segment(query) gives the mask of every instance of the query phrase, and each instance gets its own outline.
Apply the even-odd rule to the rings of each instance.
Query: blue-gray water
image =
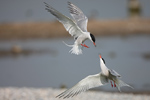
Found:
[[[46,2],[65,15],[70,17],[70,16],[67,5],[67,1],[70,1],[81,9],[87,17],[94,17],[102,19],[121,19],[128,18],[128,1],[130,0],[1,0],[0,3],[0,22],[15,22],[26,21],[24,22],[33,21],[42,21],[55,19],[55,17],[51,15],[45,10],[45,6],[43,2]],[[140,2],[141,8],[141,17],[144,18],[148,18],[150,17],[150,13],[149,9],[150,9],[149,3],[150,5],[150,0],[137,0]]]
[[[142,36],[118,37],[120,36],[114,37],[97,37],[96,40],[97,47],[95,48],[89,40],[85,42],[90,48],[84,48],[83,54],[78,56],[68,53],[71,48],[68,47],[61,42],[64,41],[69,44],[71,44],[74,42],[72,38],[59,38],[51,39],[43,40],[45,39],[31,40],[18,40],[4,41],[0,41],[0,50],[7,50],[11,48],[14,44],[20,45],[22,49],[39,50],[48,50],[51,52],[39,53],[32,53],[28,55],[24,55],[10,56],[11,55],[4,56],[0,56],[0,87],[14,86],[21,87],[50,87],[59,88],[63,84],[68,87],[72,87],[74,85],[79,81],[88,75],[93,74],[98,74],[101,70],[99,64],[99,58],[98,54],[101,53],[106,62],[107,67],[115,70],[122,75],[122,80],[127,83],[131,85],[136,89],[133,90],[146,91],[150,91],[150,77],[149,79],[150,73],[150,35],[140,35]],[[106,90],[117,90],[111,87],[110,83],[100,88]],[[125,87],[124,90],[128,90]]]

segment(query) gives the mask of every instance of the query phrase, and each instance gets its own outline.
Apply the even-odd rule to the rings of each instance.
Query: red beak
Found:
[[[101,58],[102,58],[100,54],[99,56]]]
[[[96,48],[96,45],[94,41],[93,43]]]

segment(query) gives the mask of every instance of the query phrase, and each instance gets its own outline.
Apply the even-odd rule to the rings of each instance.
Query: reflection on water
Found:
[[[138,90],[141,91],[150,91],[150,78],[149,80],[150,72],[150,61],[149,57],[150,51],[150,36],[131,36],[126,38],[114,37],[98,37],[96,42],[97,46],[96,49],[90,41],[84,42],[91,48],[84,48],[83,54],[78,56],[68,53],[71,48],[67,47],[61,42],[64,41],[69,44],[72,44],[73,42],[72,38],[60,38],[56,39],[38,40],[22,40],[14,41],[16,40],[8,41],[0,41],[0,50],[4,50],[9,51],[12,46],[17,44],[25,51],[32,51],[31,54],[33,55],[26,56],[21,53],[16,57],[8,55],[2,56],[0,54],[0,87],[12,86],[23,87],[51,87],[58,88],[62,85],[66,85],[67,87],[71,87],[79,81],[88,75],[92,74],[96,74],[101,71],[99,65],[99,59],[98,54],[101,53],[106,62],[107,67],[115,70],[122,75],[122,80],[127,83],[131,85],[135,88],[134,91]],[[118,89],[112,88],[110,84],[109,84],[99,88],[105,90],[111,90],[113,91]],[[40,51],[45,50],[45,53],[38,54],[38,52],[34,53],[34,51]],[[122,89],[130,91],[131,89],[124,88]],[[53,51],[51,52],[46,52],[47,51]]]
[[[36,50],[32,49],[23,49],[19,46],[15,45],[10,49],[6,49],[8,50],[2,49],[0,51],[0,57],[8,57],[6,56],[14,57],[15,55],[15,57],[23,55],[24,56],[28,56],[32,54],[37,54],[50,53],[48,54],[52,53],[50,54],[56,54],[56,51],[48,49],[42,49],[38,50],[34,49]]]

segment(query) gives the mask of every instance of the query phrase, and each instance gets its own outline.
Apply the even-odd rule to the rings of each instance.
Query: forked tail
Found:
[[[82,46],[74,44],[75,45],[69,45],[63,41],[64,44],[69,47],[73,47],[72,48],[69,52],[72,54],[76,54],[77,55],[82,54]]]
[[[73,45],[69,45],[63,41],[62,41],[65,45],[69,47],[73,47]]]
[[[127,84],[121,80],[118,79],[114,82],[116,82],[117,87],[120,92],[121,92],[121,91],[120,87],[124,87],[125,86],[129,87],[133,89],[133,87]]]

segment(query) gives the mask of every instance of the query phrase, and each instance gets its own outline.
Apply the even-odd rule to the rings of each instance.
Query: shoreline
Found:
[[[48,22],[44,21],[42,22],[34,22],[14,23],[0,23],[0,38],[1,40],[18,39],[38,39],[45,38],[43,39],[50,38],[65,37],[70,36],[61,23],[57,21],[50,21]],[[95,35],[96,36],[112,36],[117,35],[124,36],[142,34],[150,34],[150,19],[129,19],[111,20],[98,20],[90,19],[88,23],[88,31]]]
[[[135,91],[134,90],[128,91],[130,90],[125,90],[121,92],[120,92],[117,90],[112,91],[110,90],[111,91],[107,90],[109,91],[103,89],[99,89],[95,88],[96,89],[90,89],[84,92],[89,92],[87,91],[92,92],[98,92],[111,93],[126,94],[142,95],[150,95],[150,91],[139,90]],[[45,90],[50,89],[54,90],[63,91],[67,90],[69,88],[60,88],[46,87],[19,87],[13,86],[10,86],[6,87],[0,87],[0,92],[4,90],[8,90],[11,89],[9,90],[13,89],[17,90],[24,89],[28,89],[31,90],[29,89],[33,90],[31,89],[38,90]]]

